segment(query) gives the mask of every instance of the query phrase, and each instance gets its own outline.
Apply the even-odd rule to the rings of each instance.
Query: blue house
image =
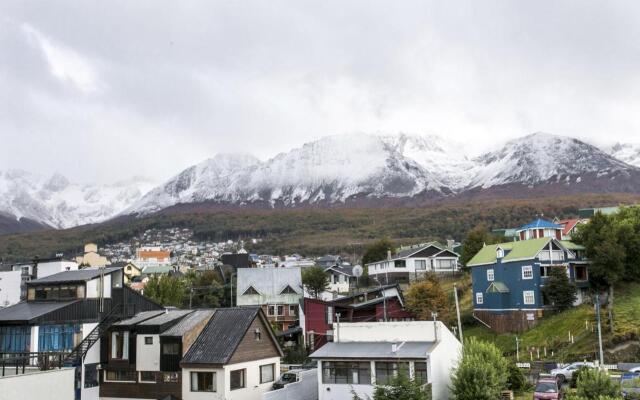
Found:
[[[552,268],[563,268],[578,288],[578,297],[575,305],[580,304],[587,294],[588,280],[587,262],[584,258],[584,247],[568,241],[558,240],[556,234],[559,229],[560,235],[563,227],[541,219],[518,229],[518,236],[529,239],[484,246],[466,265],[471,268],[473,293],[474,316],[492,329],[498,332],[521,332],[532,327],[550,306],[545,299],[541,291]]]

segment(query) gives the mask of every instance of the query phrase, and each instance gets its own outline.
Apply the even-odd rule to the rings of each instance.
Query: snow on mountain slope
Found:
[[[388,197],[409,197],[425,192],[440,192],[447,189],[447,175],[436,168],[428,169],[429,152],[433,153],[444,150],[410,147],[407,143],[418,143],[418,139],[413,140],[407,136],[397,137],[354,134],[325,137],[279,155],[265,162],[249,162],[244,159],[245,165],[230,173],[203,173],[207,165],[218,164],[219,156],[187,169],[162,186],[151,191],[126,212],[145,213],[155,211],[176,204],[208,200],[241,204],[257,202],[278,203],[287,206],[303,203],[343,202],[354,196],[362,196],[371,198]],[[410,152],[424,155],[420,162],[405,155]]]
[[[608,153],[615,158],[633,166],[640,167],[640,143],[616,143],[616,144],[606,149]]]
[[[20,170],[0,171],[0,212],[6,217],[10,216],[17,220],[26,219],[56,228],[65,228],[83,224],[101,222],[114,216],[141,197],[148,190],[154,185],[151,181],[141,178],[133,178],[129,180],[105,186],[76,184],[69,182],[63,175],[55,174],[50,177],[46,177]]]
[[[475,159],[476,166],[466,187],[477,187],[488,188],[493,186],[516,183],[527,185],[533,185],[551,181],[580,182],[581,175],[596,173],[600,176],[631,170],[634,168],[610,156],[596,147],[573,138],[541,133],[537,133],[509,141],[499,150],[486,153]]]

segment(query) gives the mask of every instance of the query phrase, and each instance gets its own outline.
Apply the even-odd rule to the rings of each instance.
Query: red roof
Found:
[[[559,221],[559,224],[563,226],[563,235],[568,235],[571,230],[582,220],[579,219],[567,219]]]

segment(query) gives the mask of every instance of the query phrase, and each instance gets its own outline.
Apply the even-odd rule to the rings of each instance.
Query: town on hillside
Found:
[[[231,399],[244,400],[299,399],[303,400],[392,399],[399,390],[413,393],[409,399],[533,398],[546,399],[577,395],[588,385],[601,385],[615,398],[640,392],[640,347],[638,343],[640,206],[583,209],[569,220],[532,214],[529,223],[513,227],[475,227],[465,237],[399,246],[386,237],[368,243],[360,253],[330,254],[312,257],[295,254],[254,254],[251,249],[259,239],[239,239],[220,242],[195,241],[189,228],[150,229],[126,242],[87,244],[73,256],[59,254],[0,265],[0,398],[101,399]]]

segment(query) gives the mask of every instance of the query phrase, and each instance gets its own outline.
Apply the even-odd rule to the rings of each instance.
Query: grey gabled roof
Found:
[[[177,319],[180,319],[192,312],[192,310],[167,310],[161,314],[149,319],[142,321],[136,325],[143,326],[161,326],[167,323],[169,323]]]
[[[113,324],[115,326],[131,326],[135,325],[139,323],[155,317],[161,314],[163,314],[166,312],[163,310],[155,310],[153,311],[145,311],[138,313],[131,318],[120,321]]]
[[[164,336],[180,337],[191,330],[197,325],[204,320],[210,318],[214,314],[215,310],[207,309],[201,310],[196,310],[182,319],[176,324],[159,335]]]
[[[77,301],[83,301],[81,300],[71,300],[73,301],[39,302],[28,302],[24,301],[15,305],[0,309],[0,322],[19,321],[27,322],[53,311],[57,310]]]
[[[110,274],[122,269],[122,267],[107,267],[105,268],[87,268],[78,270],[64,271],[42,278],[31,281],[27,284],[55,283],[76,282],[84,282],[99,277],[101,273]]]
[[[313,359],[324,359],[328,358],[335,359],[396,359],[400,358],[409,359],[425,359],[435,346],[435,342],[405,342],[404,344],[396,342],[329,342],[313,353],[309,357]],[[399,347],[396,352],[392,352],[392,347],[395,344]]]
[[[303,292],[302,288],[301,271],[300,267],[284,268],[266,267],[264,268],[242,268],[237,270],[237,293],[244,294],[251,285],[260,295],[269,296],[279,296],[288,284],[296,293],[301,295]]]
[[[196,340],[183,357],[182,364],[209,364],[224,365],[230,360],[251,324],[256,317],[260,317],[260,307],[249,307],[243,308],[237,307],[235,308],[222,308],[216,309],[211,319]]]

